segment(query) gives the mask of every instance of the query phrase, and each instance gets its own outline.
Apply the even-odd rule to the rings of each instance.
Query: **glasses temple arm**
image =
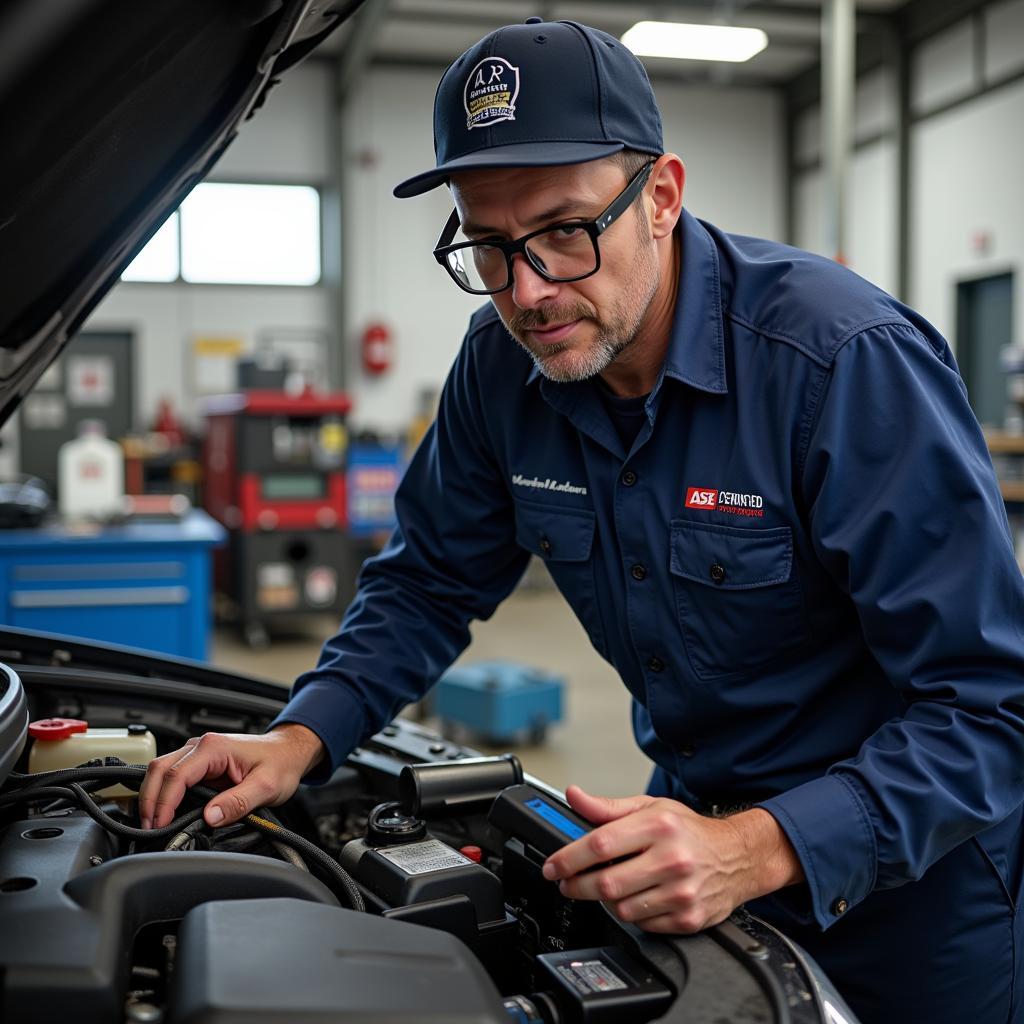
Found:
[[[601,213],[595,221],[598,233],[601,233],[624,212],[635,201],[636,197],[647,182],[654,164],[652,161],[641,168],[618,197]]]
[[[449,244],[460,224],[460,221],[457,210],[453,210],[440,234],[434,248],[436,250]]]

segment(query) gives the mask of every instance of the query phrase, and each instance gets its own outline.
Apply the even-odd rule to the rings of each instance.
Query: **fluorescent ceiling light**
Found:
[[[638,56],[658,57],[735,62],[747,61],[766,48],[768,41],[766,33],[759,29],[714,25],[702,25],[667,22],[641,21],[625,32],[621,41]]]

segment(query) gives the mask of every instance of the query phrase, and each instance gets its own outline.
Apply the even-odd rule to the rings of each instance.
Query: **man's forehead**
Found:
[[[481,210],[501,210],[509,208],[541,209],[549,205],[552,200],[589,203],[604,197],[610,183],[614,183],[622,171],[617,161],[608,158],[587,163],[558,166],[504,168],[471,171],[454,174],[450,182],[452,194],[460,213]]]

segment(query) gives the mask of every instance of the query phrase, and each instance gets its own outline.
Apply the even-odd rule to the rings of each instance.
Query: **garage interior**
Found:
[[[185,1024],[220,1021],[473,1024],[871,1024],[1024,1020],[1021,772],[1024,522],[1024,0],[146,0],[17,0],[0,8],[0,666],[0,1019]],[[639,56],[663,116],[664,148],[686,162],[683,227],[634,253],[686,268],[680,280],[658,278],[646,351],[687,352],[689,376],[666,358],[631,392],[629,362],[519,398],[505,384],[515,343],[497,321],[469,320],[516,285],[516,265],[544,289],[615,268],[614,219],[629,210],[653,167],[627,170],[626,198],[581,226],[538,217],[528,236],[468,227],[459,255],[448,187],[397,200],[392,188],[433,163],[435,88],[452,59],[498,27],[515,24],[524,66],[564,20],[635,89]],[[479,605],[522,562],[516,586],[419,702],[398,708]],[[456,101],[458,129],[514,118],[520,70],[494,53],[517,78]],[[396,537],[395,495],[407,471],[431,500],[408,502],[409,558],[359,572]],[[349,608],[361,609],[334,682],[331,641]],[[568,226],[591,272],[557,274]],[[576,327],[527,323],[538,353]],[[660,799],[610,808],[587,797],[645,793]],[[654,180],[664,189],[679,165],[665,156]],[[588,432],[585,401],[610,441]],[[479,356],[497,337],[507,362]]]
[[[669,3],[556,2],[483,5],[461,0],[374,0],[284,78],[211,172],[149,242],[2,432],[0,480],[41,480],[59,515],[75,520],[74,499],[60,492],[59,452],[91,421],[123,450],[127,495],[187,503],[190,517],[211,512],[224,534],[195,538],[195,558],[214,560],[213,586],[189,596],[193,624],[132,625],[119,607],[41,606],[31,594],[8,601],[7,623],[199,657],[287,685],[315,660],[352,594],[357,567],[388,535],[392,495],[403,466],[425,430],[476,299],[450,288],[442,292],[429,247],[450,209],[446,189],[400,204],[390,190],[431,152],[431,106],[435,82],[451,57],[502,22],[531,16],[579,20],[618,36],[646,17],[761,29],[768,45],[745,63],[644,57],[664,118],[666,145],[687,163],[686,207],[725,230],[785,241],[842,260],[859,274],[918,309],[951,341],[989,443],[1013,523],[1024,501],[1024,304],[1021,300],[1024,218],[1019,172],[1024,150],[1024,0],[862,0],[854,5],[782,0]],[[594,650],[540,564],[533,564],[521,585],[490,622],[477,624],[460,667],[498,660],[549,675],[561,689],[563,717],[529,736],[469,733],[484,750],[517,749],[527,768],[559,787],[576,780],[611,796],[639,791],[650,769],[629,733],[627,692]],[[268,445],[276,455],[244,465],[224,453],[248,432],[248,451]],[[240,489],[258,477],[266,488],[239,525]],[[280,396],[279,409],[243,409],[246,389]],[[0,536],[0,560],[13,573],[25,548]],[[429,701],[404,712],[438,726],[437,708]],[[330,467],[310,463],[308,447],[326,440]],[[90,563],[109,573],[99,552],[77,574],[86,585]],[[282,523],[273,498],[295,513]]]

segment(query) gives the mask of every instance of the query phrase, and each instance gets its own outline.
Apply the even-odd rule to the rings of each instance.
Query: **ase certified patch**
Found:
[[[711,489],[692,487],[688,487],[685,506],[688,508],[711,509],[716,508],[718,499],[718,491],[715,489]]]
[[[733,492],[703,487],[687,487],[685,507],[704,511],[712,511],[754,518],[764,517],[764,498],[757,494]]]

